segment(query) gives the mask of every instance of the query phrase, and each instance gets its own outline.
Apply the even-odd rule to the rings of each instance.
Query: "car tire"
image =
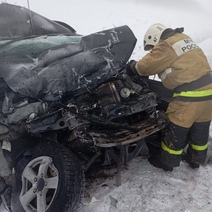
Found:
[[[21,159],[17,164],[14,177],[12,196],[12,212],[32,212],[69,212],[75,211],[77,206],[81,199],[83,191],[84,181],[84,173],[80,162],[73,153],[57,143],[47,142],[38,144],[32,151],[32,154]]]

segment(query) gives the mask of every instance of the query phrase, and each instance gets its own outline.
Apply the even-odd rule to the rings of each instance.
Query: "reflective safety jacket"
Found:
[[[188,36],[181,33],[177,33],[172,36],[164,40],[160,40],[160,42],[153,48],[151,52],[138,61],[136,65],[137,72],[141,75],[146,76],[158,74],[158,75],[162,82],[165,87],[175,92],[174,96],[176,97],[198,99],[204,100],[204,99],[198,97],[205,97],[206,100],[212,99],[212,82],[210,73],[211,69],[206,57],[203,52],[193,40]]]

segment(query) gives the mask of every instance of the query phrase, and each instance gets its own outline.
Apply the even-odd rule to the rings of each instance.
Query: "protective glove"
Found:
[[[125,68],[126,70],[126,74],[130,76],[134,75],[138,75],[138,73],[135,67],[137,62],[138,61],[132,60],[130,62],[126,64]]]

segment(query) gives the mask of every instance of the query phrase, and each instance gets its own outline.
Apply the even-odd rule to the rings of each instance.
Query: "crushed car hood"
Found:
[[[73,95],[77,95],[89,91],[113,76],[125,66],[133,51],[137,40],[131,30],[128,26],[121,26],[110,29],[94,33],[86,36],[73,35],[68,35],[59,31],[53,35],[44,35],[29,37],[2,39],[0,42],[0,76],[13,91],[21,95],[46,101],[55,101],[59,100],[68,93]],[[7,28],[14,27],[11,15],[11,19],[8,23]],[[35,14],[30,20],[35,17],[35,21],[39,20],[39,15]],[[0,32],[6,27],[0,23]],[[24,16],[22,21],[27,22],[28,18]],[[8,37],[11,35],[8,28]],[[39,28],[34,28],[38,30],[38,34],[40,33]]]

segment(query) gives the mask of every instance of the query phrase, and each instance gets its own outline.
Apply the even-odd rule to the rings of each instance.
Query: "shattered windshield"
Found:
[[[42,36],[37,36],[33,38],[31,38],[19,39],[14,41],[10,40],[4,40],[0,42],[0,57],[4,57],[18,55],[27,55],[33,57],[35,57],[44,51],[60,45],[69,44],[79,43],[81,38],[81,36],[75,36],[59,35],[55,36],[51,35],[44,35]]]

